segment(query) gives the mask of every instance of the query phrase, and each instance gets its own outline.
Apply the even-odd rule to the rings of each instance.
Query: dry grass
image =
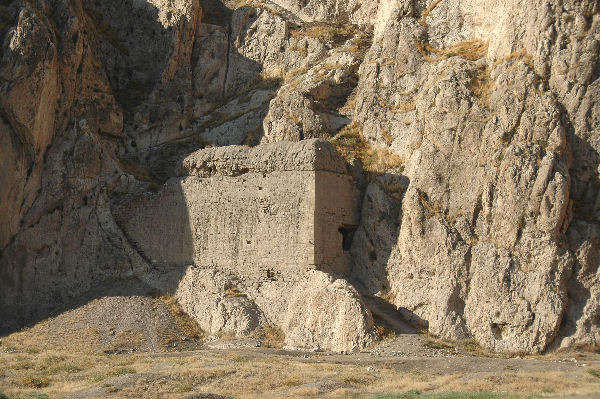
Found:
[[[391,146],[394,140],[393,136],[386,130],[382,130],[381,134],[385,142],[388,146]]]
[[[490,76],[490,72],[489,68],[485,67],[480,67],[475,75],[471,81],[470,89],[473,93],[485,106],[489,106],[489,98],[495,86],[495,82],[491,80]]]
[[[349,25],[342,25],[336,26],[329,24],[320,23],[316,24],[310,24],[297,29],[291,29],[290,33],[293,38],[300,40],[306,37],[312,37],[324,43],[332,43],[338,45],[342,44],[360,33],[360,31],[355,26]]]
[[[242,97],[255,90],[268,90],[275,91],[281,87],[288,76],[284,69],[272,70],[264,71],[259,74],[238,91],[235,97]],[[295,74],[298,70],[294,70]]]
[[[441,215],[443,211],[443,207],[438,203],[432,203],[425,192],[419,190],[419,196],[420,202],[427,212],[426,218],[430,218],[436,216]]]
[[[36,388],[38,389],[47,387],[50,385],[50,381],[47,377],[31,376],[24,376],[19,378],[18,382],[20,386],[31,388]]]
[[[404,101],[397,104],[393,104],[389,102],[383,97],[377,95],[378,102],[384,107],[396,114],[410,112],[415,110],[416,106],[414,102],[410,101]]]
[[[391,108],[392,112],[397,113],[405,113],[413,111],[417,108],[414,102],[401,102],[397,105],[396,105]]]
[[[586,370],[588,374],[596,378],[599,378],[600,380],[600,370],[591,368],[590,368]]]
[[[378,178],[377,182],[381,189],[393,198],[397,200],[402,200],[403,192],[404,194],[405,187],[399,183],[396,179],[390,178],[385,178],[381,180]],[[383,299],[390,303],[394,303],[393,295],[389,292],[382,296],[382,300]],[[388,300],[387,298],[391,298]]]
[[[375,327],[375,333],[377,337],[380,341],[388,340],[392,339],[396,337],[396,333],[393,330],[386,326],[381,324],[377,324]]]
[[[281,329],[268,325],[264,325],[252,332],[251,337],[261,340],[261,345],[266,348],[275,348],[279,349],[283,347],[285,339],[285,335]]]
[[[343,157],[348,160],[357,159],[362,162],[364,170],[371,173],[380,174],[391,170],[400,168],[404,163],[403,159],[392,153],[387,148],[372,147],[364,138],[360,130],[360,126],[356,123],[351,123],[345,127],[331,140],[333,144]]]
[[[199,340],[203,338],[205,334],[194,320],[181,309],[175,298],[169,295],[164,295],[158,298],[166,305],[169,312],[177,324],[178,327],[188,336],[194,339]]]
[[[105,380],[109,378],[114,377],[130,374],[135,374],[136,370],[131,367],[116,367],[106,372],[96,373],[92,375],[87,378],[88,383],[97,383]]]
[[[41,371],[43,364],[58,364],[77,361],[83,370],[73,373],[62,372],[51,377],[25,370],[10,371],[10,378],[0,378],[0,391],[12,396],[25,395],[33,389],[40,395],[63,397],[85,389],[98,388],[115,391],[120,398],[147,398],[151,397],[178,398],[182,392],[209,392],[244,399],[271,397],[291,398],[308,397],[330,398],[349,397],[374,398],[411,398],[405,393],[421,391],[420,398],[491,398],[503,391],[510,397],[538,396],[547,393],[558,396],[576,395],[583,396],[596,393],[598,385],[597,366],[575,372],[559,371],[552,366],[535,370],[521,369],[522,364],[516,364],[513,370],[500,365],[496,370],[487,372],[471,366],[463,368],[475,360],[468,358],[455,358],[451,371],[441,372],[428,369],[422,363],[389,362],[393,359],[361,363],[354,360],[348,362],[322,354],[308,359],[282,355],[263,351],[249,351],[235,352],[203,351],[200,357],[198,353],[109,355],[86,353],[43,352],[37,355],[28,354],[24,351],[15,353],[0,353],[0,363],[10,368],[17,362],[27,361],[33,363],[33,369]],[[314,385],[324,381],[338,382],[346,385],[344,389],[321,393]],[[127,385],[115,388],[109,378],[128,374],[134,376]],[[428,346],[444,349],[453,344],[441,343],[430,338]],[[461,396],[449,396],[451,391],[466,392]],[[489,396],[477,396],[476,392],[490,392]]]
[[[531,68],[535,67],[534,66],[533,57],[524,49],[516,51],[501,59],[497,60],[494,64],[494,67],[502,63],[508,62],[513,64],[513,66],[519,62],[523,62]]]
[[[506,359],[516,357],[514,356],[519,356],[523,358],[529,357],[533,357],[521,352],[515,353],[505,353],[493,352],[480,346],[476,341],[471,339],[457,340],[457,341],[441,339],[425,332],[426,339],[424,343],[424,346],[431,349],[436,349],[457,350],[475,357],[498,358]]]
[[[475,61],[481,59],[487,54],[489,42],[478,39],[474,39],[472,40],[464,41],[455,43],[444,49],[438,49],[432,46],[428,43],[418,42],[415,44],[418,50],[426,61],[431,62],[438,62],[452,57],[457,56],[470,61]]]
[[[291,70],[286,72],[284,76],[284,78],[286,81],[290,79],[304,74],[309,71],[310,68],[307,66],[303,66]]]
[[[368,34],[361,31],[358,35],[353,38],[353,44],[350,46],[343,49],[345,52],[357,54],[361,53],[365,53],[371,46],[372,42],[372,37]]]
[[[243,145],[247,146],[252,147],[256,146],[260,144],[260,140],[263,135],[263,126],[259,123],[256,128],[252,130],[248,131],[247,135],[243,143]]]
[[[230,287],[225,290],[225,296],[228,297],[245,297],[247,296],[236,287]]]

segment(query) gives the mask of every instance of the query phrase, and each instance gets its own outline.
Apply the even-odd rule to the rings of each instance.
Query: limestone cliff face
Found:
[[[181,286],[214,292],[223,304],[200,302],[181,287],[180,301],[195,315],[209,308],[219,322],[205,321],[208,330],[232,329],[246,333],[262,323],[273,323],[288,331],[290,346],[320,346],[338,349],[364,345],[372,325],[352,285],[363,295],[380,296],[435,335],[452,339],[471,338],[493,350],[538,352],[553,347],[597,343],[600,338],[600,155],[600,6],[596,0],[505,1],[413,0],[239,1],[227,0],[29,1],[13,0],[0,4],[0,218],[0,319],[7,330],[44,315],[54,304],[65,303],[102,281],[133,276],[158,281],[158,269],[115,214],[115,203],[129,196],[162,195],[164,183],[181,172],[183,157],[204,146],[249,145],[332,137],[350,147],[348,171],[361,191],[360,221],[352,229],[350,272],[337,282],[315,275],[284,292],[302,293],[313,279],[314,290],[306,294],[315,308],[303,310],[304,302],[289,297],[289,306],[266,317],[261,304],[283,295],[279,289],[250,294],[252,304],[223,298],[220,271],[210,273],[192,268],[180,279]],[[324,303],[344,297],[351,306],[323,318],[334,321],[340,311],[360,322],[358,330],[345,329],[335,339],[325,334],[325,324],[313,324],[310,314],[327,315]],[[383,167],[374,168],[373,154],[378,154]],[[186,259],[197,267],[202,255]],[[385,156],[404,162],[383,162]]]
[[[485,346],[502,351],[541,351],[551,344],[596,343],[598,324],[593,321],[598,260],[591,261],[589,252],[578,249],[580,244],[595,248],[597,223],[598,177],[598,121],[595,115],[599,67],[583,60],[598,56],[598,2],[546,2],[543,7],[533,3],[459,2],[441,0],[425,5],[414,2],[388,2],[389,18],[375,21],[374,42],[361,66],[355,114],[370,142],[388,146],[407,161],[403,173],[411,182],[401,201],[397,241],[375,246],[376,259],[370,263],[364,258],[356,265],[357,278],[386,283],[386,287],[371,284],[371,292],[389,291],[394,303],[435,334],[451,338],[473,337]],[[363,218],[361,240],[374,242],[381,223],[373,217]],[[385,212],[389,205],[380,199],[369,215]],[[377,269],[378,279],[370,279]]]

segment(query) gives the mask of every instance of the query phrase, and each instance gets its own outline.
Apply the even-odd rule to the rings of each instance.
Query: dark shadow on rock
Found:
[[[72,124],[63,132],[57,132],[44,160],[42,185],[36,201],[46,201],[41,210],[38,221],[25,227],[0,254],[0,334],[7,334],[56,314],[56,309],[63,311],[81,306],[83,298],[103,297],[107,292],[99,287],[110,286],[109,281],[131,278],[142,268],[145,252],[125,234],[120,234],[107,205],[114,193],[121,171],[116,169],[109,150],[92,145],[86,152],[88,160],[98,158],[100,163],[94,176],[99,180],[94,188],[82,189],[89,181],[83,183],[79,172],[86,168],[74,161],[74,153],[81,137],[86,136]],[[111,0],[83,2],[88,19],[82,25],[82,29],[96,31],[97,37],[95,44],[113,92],[124,110],[131,110],[145,99],[158,83],[176,45],[170,28],[165,28],[158,19],[158,9],[149,2]],[[160,159],[155,176],[146,177],[138,164],[119,165],[144,182],[154,179],[162,182],[170,176],[175,163],[182,158],[181,147],[176,150],[170,148],[150,160]],[[188,218],[182,193],[174,192],[172,200],[184,206],[176,216],[183,222],[159,242],[169,244],[168,237],[179,238],[172,244],[178,246],[179,258],[190,259],[192,255],[186,252],[191,246]],[[145,289],[131,291],[131,295],[142,295]],[[3,4],[0,13],[5,12]]]
[[[139,2],[115,0],[104,0],[102,1],[86,1],[82,3],[85,11],[90,18],[96,30],[98,39],[98,48],[104,68],[114,94],[125,113],[126,117],[131,118],[133,109],[144,101],[160,80],[162,74],[175,48],[174,37],[172,33],[173,27],[164,28],[159,21],[159,9],[150,2]]]
[[[202,11],[202,23],[221,26],[222,27],[227,27],[231,22],[232,10],[224,5],[221,0],[200,0],[200,4]]]
[[[14,0],[0,0],[0,60],[2,60],[4,48],[1,44],[5,42],[4,41],[6,34],[12,26],[16,25],[16,22],[18,15],[19,8],[17,6],[18,1]]]
[[[370,295],[362,295],[368,308],[372,314],[376,325],[382,326],[395,333],[396,334],[416,334],[420,331],[414,326],[415,320],[409,316],[411,316],[406,309],[396,307],[396,306],[382,298]]]
[[[600,163],[600,155],[596,149],[590,145],[588,140],[583,139],[575,134],[575,130],[571,122],[567,117],[567,110],[559,103],[563,117],[563,123],[567,131],[567,142],[574,157],[569,172],[571,179],[571,199],[573,203],[573,218],[566,232],[568,248],[576,257],[573,267],[573,274],[566,283],[568,302],[557,337],[550,349],[556,348],[562,338],[571,336],[576,333],[578,324],[591,297],[590,287],[583,284],[597,274],[600,263],[600,182],[597,173]],[[591,319],[587,321],[588,328],[600,321]],[[577,257],[583,250],[585,258]]]
[[[81,244],[73,253],[62,259],[40,257],[39,264],[30,265],[33,254],[28,253],[27,243],[20,243],[4,255],[0,270],[2,277],[0,303],[0,335],[9,334],[40,321],[80,307],[97,298],[120,296],[155,296],[174,293],[179,280],[185,271],[185,265],[193,264],[193,240],[185,196],[179,185],[173,182],[159,193],[150,191],[113,197],[108,212],[112,213],[112,222],[89,220],[81,230],[85,236],[89,231],[99,236],[89,238],[90,245],[85,244],[87,237],[72,235],[57,252],[63,251],[65,246]],[[48,272],[34,266],[46,266],[55,272]],[[16,254],[16,258],[6,262],[7,257]],[[162,195],[162,201],[152,200],[158,195]],[[108,223],[112,231],[104,231]]]
[[[390,173],[382,174],[369,174],[360,187],[362,188],[361,223],[356,233],[352,247],[353,265],[351,280],[363,296],[377,323],[382,325],[392,330],[396,333],[417,333],[418,329],[412,325],[422,326],[426,322],[406,309],[398,308],[391,303],[391,299],[385,299],[391,287],[389,280],[389,271],[388,264],[393,250],[397,243],[401,225],[402,211],[402,200],[410,182],[406,176]]]
[[[82,305],[82,298],[89,300],[107,295],[106,286],[120,278],[139,277],[150,290],[162,284],[164,293],[172,293],[187,267],[194,263],[193,234],[185,196],[177,182],[164,187],[167,181],[174,177],[183,157],[207,144],[196,136],[174,140],[128,154],[117,162],[121,170],[143,182],[151,182],[148,192],[133,194],[113,194],[112,181],[100,181],[95,194],[83,197],[71,184],[70,179],[77,166],[69,161],[77,140],[65,133],[49,150],[48,160],[55,158],[63,161],[48,163],[45,175],[59,176],[53,189],[61,194],[56,197],[57,207],[47,215],[61,220],[52,224],[59,234],[38,250],[31,249],[24,235],[0,255],[0,333],[7,334],[56,314]],[[95,29],[98,35],[97,48],[113,92],[126,113],[125,124],[133,124],[133,112],[161,82],[163,71],[167,66],[176,44],[170,28],[165,28],[158,19],[158,9],[149,2],[110,0],[85,2],[84,9],[90,20],[89,29]],[[201,24],[221,27],[227,31],[227,69],[233,61],[239,68],[254,71],[245,75],[249,81],[231,79],[226,72],[218,85],[230,98],[260,75],[262,66],[238,53],[234,45],[231,29],[234,12],[218,0],[201,0],[205,12]],[[251,7],[242,7],[237,13],[252,20],[256,10]],[[152,196],[165,195],[163,205],[152,209]],[[270,82],[269,89],[275,92],[282,82]],[[109,170],[111,180],[121,173],[117,170]],[[143,295],[144,289],[132,290],[131,295]],[[244,35],[248,25],[241,24],[239,34]],[[197,63],[205,62],[202,53],[198,53]],[[97,208],[100,197],[104,207],[101,213]],[[105,159],[111,156],[103,152]],[[37,234],[31,228],[29,234]]]

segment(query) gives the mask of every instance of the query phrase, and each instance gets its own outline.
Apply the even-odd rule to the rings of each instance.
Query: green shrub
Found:
[[[589,368],[591,369],[587,369],[587,373],[594,377],[599,378],[600,378],[600,370]]]

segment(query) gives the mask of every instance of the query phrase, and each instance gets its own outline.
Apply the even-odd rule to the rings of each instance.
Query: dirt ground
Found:
[[[512,398],[600,398],[600,354],[594,351],[553,352],[542,356],[511,356],[486,353],[471,342],[454,343],[437,340],[415,331],[405,334],[390,334],[379,343],[358,353],[296,352],[266,347],[279,345],[269,332],[244,340],[233,340],[226,337],[206,337],[179,310],[171,297],[116,296],[92,300],[19,332],[0,338],[0,398],[71,398],[209,398],[229,397],[241,399],[266,398],[471,399]]]

